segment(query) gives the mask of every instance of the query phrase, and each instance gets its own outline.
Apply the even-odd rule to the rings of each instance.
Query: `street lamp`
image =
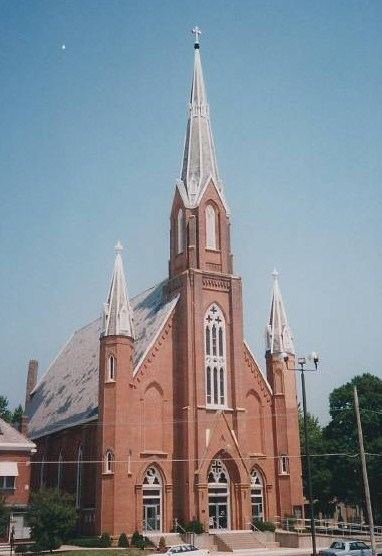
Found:
[[[308,491],[310,511],[311,532],[313,556],[317,556],[316,543],[316,536],[314,514],[312,485],[311,466],[308,433],[307,412],[306,401],[305,378],[304,372],[313,372],[318,370],[319,356],[315,351],[309,357],[298,357],[297,360],[298,367],[290,369],[288,370],[299,371],[301,374],[302,396],[303,402],[304,432],[308,479]],[[315,368],[304,368],[307,363],[307,359],[313,362]],[[282,356],[286,365],[288,362],[288,354],[283,351]]]

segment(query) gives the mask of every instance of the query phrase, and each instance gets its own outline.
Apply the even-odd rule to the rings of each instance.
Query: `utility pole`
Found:
[[[361,421],[360,417],[358,395],[356,386],[354,386],[354,400],[357,423],[359,442],[360,454],[361,458],[363,478],[367,510],[370,530],[370,537],[372,553],[372,556],[376,556],[376,546],[374,532],[374,526],[369,487],[366,462],[363,439],[363,435]]]
[[[299,371],[301,374],[302,396],[303,402],[303,415],[305,447],[306,462],[307,466],[308,482],[309,507],[310,509],[310,526],[312,542],[312,556],[317,556],[316,530],[315,526],[314,509],[314,504],[312,482],[311,465],[309,444],[308,425],[308,415],[306,399],[305,378],[304,372],[312,372],[318,370],[319,357],[316,352],[312,352],[308,359],[313,361],[314,365],[314,368],[306,369],[305,366],[307,362],[307,358],[305,357],[298,357],[297,361],[298,363],[298,368],[288,368],[288,354],[283,351],[282,356],[288,370]]]

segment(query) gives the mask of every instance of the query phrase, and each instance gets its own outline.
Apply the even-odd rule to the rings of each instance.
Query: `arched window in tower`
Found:
[[[259,471],[254,468],[251,473],[251,496],[252,518],[252,523],[255,523],[257,521],[264,521],[264,487],[263,480]]]
[[[225,407],[227,403],[226,355],[225,340],[225,321],[223,313],[217,304],[212,304],[205,315],[204,323],[205,345],[205,363],[206,385],[206,402],[207,406],[218,407]]]
[[[57,490],[60,491],[62,486],[63,470],[63,461],[62,452],[60,452],[58,460],[57,469]]]
[[[184,214],[182,208],[180,208],[177,215],[177,254],[179,254],[183,252],[184,248]]]
[[[82,485],[83,462],[83,459],[82,448],[80,447],[79,446],[77,459],[76,474],[76,495],[75,500],[77,509],[80,508],[81,503]]]
[[[211,205],[207,205],[205,212],[206,218],[206,249],[217,250],[216,224],[216,215],[214,207]]]
[[[109,474],[113,473],[114,471],[114,456],[111,450],[107,450],[105,454],[104,461],[104,473]]]
[[[289,459],[287,455],[283,454],[279,456],[279,474],[284,475],[290,474],[289,473]]]
[[[43,455],[41,459],[40,468],[40,474],[39,478],[40,488],[43,488],[45,485],[45,455]]]
[[[107,381],[115,381],[116,375],[116,358],[112,355],[111,354],[108,358],[107,367]]]

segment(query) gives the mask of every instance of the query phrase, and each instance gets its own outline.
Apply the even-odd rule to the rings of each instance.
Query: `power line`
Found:
[[[80,460],[76,459],[74,460],[35,460],[28,462],[17,462],[18,464],[33,465],[43,464],[48,465],[60,463],[60,465],[77,465]],[[336,452],[334,453],[310,454],[311,457],[319,458],[336,457],[358,458],[359,454],[357,453]],[[200,462],[202,458],[161,458],[161,461],[168,463],[169,462],[175,463],[196,462]],[[278,460],[280,456],[262,455],[258,456],[253,456],[243,457],[240,459],[244,461],[265,460]],[[146,460],[138,459],[126,459],[121,460],[113,460],[114,463],[141,463]],[[88,460],[82,459],[80,464],[91,464],[104,463],[104,459],[100,460]],[[305,453],[300,455],[288,455],[288,459],[296,459],[305,458]],[[372,453],[364,452],[367,456],[382,457],[382,453]],[[233,460],[233,458],[225,458],[219,457],[220,460],[224,462],[229,462]]]

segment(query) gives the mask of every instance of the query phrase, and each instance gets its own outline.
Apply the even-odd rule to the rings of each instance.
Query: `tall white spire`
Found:
[[[273,354],[280,354],[284,352],[294,355],[295,351],[292,334],[287,321],[286,313],[278,282],[278,273],[275,269],[272,274],[273,278],[273,287],[270,314],[269,322],[266,328],[266,350]]]
[[[122,255],[123,247],[119,240],[115,247],[116,255],[113,273],[107,301],[104,305],[103,322],[103,336],[121,335],[135,338],[132,312],[128,297],[123,265]]]
[[[199,48],[199,37],[201,33],[199,27],[194,27],[192,31],[195,36],[194,51],[194,67],[189,109],[189,116],[187,126],[181,175],[178,185],[181,191],[185,195],[190,206],[197,206],[200,194],[211,177],[220,192],[223,188],[219,178],[212,132],[209,114],[209,108],[204,81]]]

